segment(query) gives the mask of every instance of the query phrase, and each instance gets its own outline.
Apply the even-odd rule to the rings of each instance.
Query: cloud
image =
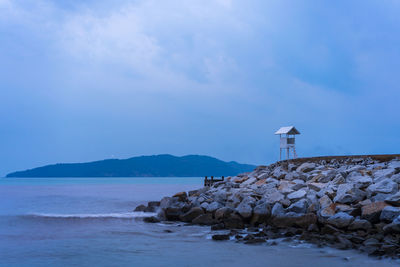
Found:
[[[156,59],[162,49],[157,42],[157,39],[145,33],[138,17],[129,7],[122,10],[111,14],[106,17],[98,17],[92,14],[80,14],[71,16],[63,23],[60,35],[61,46],[68,52],[75,56],[84,60],[93,60],[101,64],[105,64],[114,62],[118,64],[128,64],[135,72],[142,73],[146,73],[152,69]]]
[[[54,161],[50,154],[59,154],[58,161],[72,160],[99,159],[112,150],[112,154],[127,156],[137,153],[206,153],[230,160],[259,163],[276,158],[277,151],[273,131],[286,124],[293,124],[300,128],[299,155],[348,152],[361,153],[398,148],[396,133],[399,129],[399,116],[395,114],[400,96],[398,71],[400,59],[398,48],[400,41],[397,1],[364,1],[362,5],[350,1],[322,4],[317,1],[278,1],[190,0],[102,1],[0,0],[0,27],[2,34],[0,45],[0,71],[7,74],[0,80],[2,104],[0,119],[8,133],[6,143],[13,144],[22,139],[32,145],[31,155],[27,152],[25,162],[38,157],[44,162]],[[11,146],[3,152],[16,154],[6,160],[18,162],[17,151],[25,148]],[[37,137],[26,136],[28,132]]]

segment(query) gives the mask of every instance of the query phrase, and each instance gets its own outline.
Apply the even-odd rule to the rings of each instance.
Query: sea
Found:
[[[319,248],[314,245],[297,241],[285,242],[280,240],[275,246],[270,243],[254,245],[247,245],[231,241],[212,241],[210,228],[205,226],[191,226],[180,223],[143,223],[143,217],[150,215],[140,212],[132,212],[137,205],[160,199],[178,192],[196,189],[202,186],[203,178],[0,178],[0,266],[208,266],[336,266],[400,266],[400,261],[373,258],[352,250],[338,250],[331,248]]]

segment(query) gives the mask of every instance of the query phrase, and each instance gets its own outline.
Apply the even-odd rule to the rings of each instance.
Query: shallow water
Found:
[[[203,178],[21,178],[0,178],[0,266],[7,266],[194,266],[334,266],[376,266],[398,266],[400,262],[370,258],[355,251],[342,251],[329,248],[321,249],[309,244],[295,242],[287,243],[282,242],[275,246],[264,245],[246,245],[228,241],[216,242],[211,240],[210,227],[194,226],[184,226],[180,223],[166,224],[146,224],[140,219],[146,214],[131,212],[137,205],[152,200],[159,200],[164,196],[201,187]]]

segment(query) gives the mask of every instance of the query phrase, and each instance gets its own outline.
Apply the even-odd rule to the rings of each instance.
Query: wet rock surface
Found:
[[[331,246],[341,249],[357,249],[370,255],[400,258],[400,194],[399,190],[400,176],[400,158],[380,162],[371,158],[358,158],[351,157],[299,163],[283,161],[267,166],[259,166],[252,172],[226,178],[224,182],[219,182],[210,187],[206,187],[188,192],[180,192],[171,197],[165,197],[159,202],[149,202],[147,206],[139,205],[134,211],[145,211],[158,212],[158,216],[145,221],[157,222],[157,220],[176,221],[210,226],[214,231],[231,231],[227,233],[212,235],[212,240],[234,240],[248,244],[273,244],[272,240],[278,238],[290,239],[294,238],[324,246]]]

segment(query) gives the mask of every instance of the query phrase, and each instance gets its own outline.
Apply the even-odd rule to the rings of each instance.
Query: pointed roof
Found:
[[[287,126],[285,127],[281,127],[277,132],[276,130],[275,135],[283,134],[287,134],[294,135],[300,134],[300,132],[293,126]]]

